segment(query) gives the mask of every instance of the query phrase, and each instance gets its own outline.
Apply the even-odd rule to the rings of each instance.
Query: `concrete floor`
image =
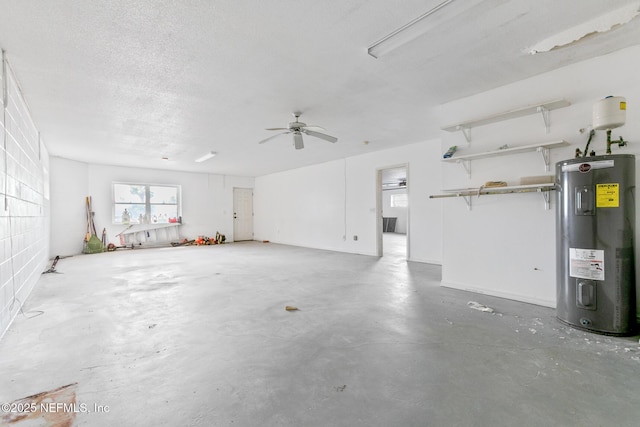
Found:
[[[640,424],[640,349],[637,338],[614,338],[581,332],[558,323],[552,309],[439,287],[440,266],[406,262],[392,255],[379,258],[252,242],[216,246],[151,249],[78,256],[60,260],[56,274],[44,274],[20,315],[0,342],[0,402],[8,402],[73,383],[77,406],[74,423],[78,426],[584,426],[636,426]],[[5,425],[58,425],[55,421],[22,420],[11,423],[4,413]],[[493,314],[470,308],[470,300],[495,309]],[[285,311],[287,305],[298,307],[299,311]]]
[[[392,257],[397,258],[392,261],[399,261],[407,259],[407,237],[405,234],[393,233],[383,233],[383,257]]]

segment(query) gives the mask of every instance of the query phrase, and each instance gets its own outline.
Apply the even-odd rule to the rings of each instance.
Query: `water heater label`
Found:
[[[575,248],[570,248],[570,276],[572,277],[603,281],[605,280],[604,259],[604,250],[581,249]]]
[[[601,161],[596,161],[584,163],[575,163],[562,166],[562,172],[576,172],[587,173],[592,170],[599,169],[612,168],[615,164],[614,160],[603,160]]]
[[[619,183],[608,183],[606,184],[596,184],[596,208],[615,208],[619,207]]]

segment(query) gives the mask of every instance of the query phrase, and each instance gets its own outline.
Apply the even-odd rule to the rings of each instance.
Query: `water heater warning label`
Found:
[[[574,248],[570,248],[570,276],[572,277],[605,281],[604,270],[604,250],[580,249]]]
[[[619,207],[619,183],[609,183],[607,184],[596,184],[596,207],[599,208],[615,207]]]

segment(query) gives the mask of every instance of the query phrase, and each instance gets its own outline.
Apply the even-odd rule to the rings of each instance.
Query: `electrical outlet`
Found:
[[[353,238],[354,241],[357,241],[358,240],[358,236],[356,235],[354,235]]]

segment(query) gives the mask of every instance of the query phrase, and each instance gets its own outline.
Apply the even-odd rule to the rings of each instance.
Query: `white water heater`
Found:
[[[592,125],[594,130],[610,130],[624,125],[626,121],[626,100],[624,97],[616,96],[609,96],[595,103],[593,107],[593,116]]]

